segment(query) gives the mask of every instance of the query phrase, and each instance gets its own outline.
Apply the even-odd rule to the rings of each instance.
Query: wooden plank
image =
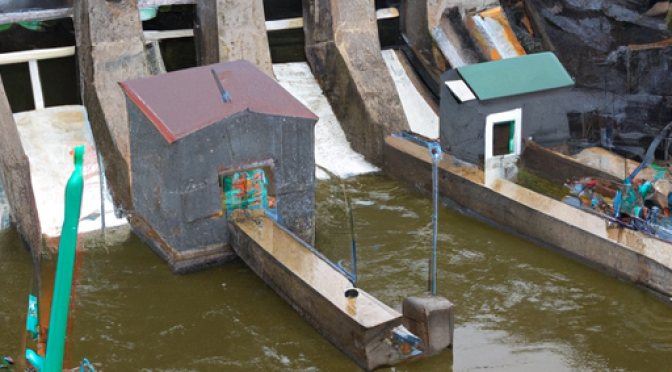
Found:
[[[42,9],[36,10],[26,9],[25,11],[11,12],[3,13],[5,12],[0,12],[0,24],[12,23],[26,21],[40,21],[63,18],[71,17],[73,13],[73,9],[68,7],[67,8],[51,9]]]
[[[253,215],[254,221],[241,212],[229,218],[229,229],[233,248],[246,264],[299,313],[305,320],[361,368],[368,371],[381,367],[395,364],[406,359],[401,348],[395,345],[390,339],[391,331],[402,323],[402,315],[360,289],[358,297],[353,301],[345,297],[345,291],[353,287],[344,275],[323,259],[295,236],[262,213]]]
[[[611,226],[603,219],[504,180],[497,180],[492,188],[484,186],[482,172],[475,168],[463,165],[445,153],[439,165],[439,193],[448,198],[451,205],[475,217],[541,245],[561,252],[588,265],[651,290],[656,294],[668,297],[672,295],[672,251],[670,243],[635,231]],[[431,159],[426,148],[399,138],[387,137],[384,149],[384,171],[392,177],[407,183],[426,193],[431,190]]]
[[[75,54],[75,49],[74,45],[69,47],[51,48],[46,49],[32,50],[0,54],[0,65],[20,63],[24,63],[33,60],[38,60],[58,58],[70,56]]]
[[[524,147],[524,151],[521,157],[522,163],[527,170],[540,177],[561,185],[571,180],[576,180],[584,177],[588,177],[606,180],[616,182],[622,182],[622,180],[610,174],[585,165],[570,156],[566,156],[545,148],[533,142],[526,141]]]
[[[0,164],[3,177],[7,200],[10,206],[10,212],[24,244],[30,251],[34,261],[39,262],[41,254],[41,229],[30,174],[30,164],[22,146],[20,138],[2,82],[0,77],[0,144]]]

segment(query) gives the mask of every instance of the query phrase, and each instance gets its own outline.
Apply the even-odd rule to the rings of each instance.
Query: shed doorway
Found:
[[[484,157],[485,181],[486,185],[491,185],[494,180],[498,178],[512,180],[517,175],[517,169],[516,164],[522,149],[521,137],[522,129],[522,109],[519,108],[509,111],[491,114],[486,117],[485,130],[485,142]]]
[[[276,199],[276,192],[273,168],[272,164],[255,164],[234,169],[222,170],[218,173],[220,195],[222,199],[222,210],[229,218],[234,209],[245,209],[249,210],[258,209],[263,209],[272,217],[277,216]]]

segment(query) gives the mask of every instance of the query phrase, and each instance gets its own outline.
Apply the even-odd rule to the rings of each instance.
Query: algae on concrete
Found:
[[[569,189],[565,186],[556,183],[535,175],[530,172],[522,165],[519,169],[517,176],[516,183],[521,186],[536,192],[561,201],[565,196],[569,195]]]

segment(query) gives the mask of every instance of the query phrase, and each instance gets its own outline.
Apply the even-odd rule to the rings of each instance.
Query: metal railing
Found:
[[[28,63],[32,88],[35,109],[41,109],[45,108],[43,94],[38,65],[38,61],[48,59],[67,57],[75,54],[75,46],[69,46],[66,47],[31,50],[0,54],[0,65],[14,64],[19,63]],[[193,29],[183,29],[179,30],[155,31],[150,30],[142,32],[146,43],[168,39],[190,37],[194,36]],[[295,29],[303,27],[303,19],[299,17],[280,20],[270,21],[265,22],[267,31],[277,31],[282,30]],[[399,17],[399,11],[395,8],[384,8],[376,11],[377,19],[379,20]]]
[[[75,46],[69,47],[54,48],[33,50],[0,54],[0,65],[14,64],[19,63],[28,63],[34,103],[35,109],[45,109],[44,100],[38,65],[39,60],[59,58],[75,55]]]

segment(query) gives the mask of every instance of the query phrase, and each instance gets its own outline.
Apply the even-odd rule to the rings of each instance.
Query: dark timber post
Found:
[[[2,174],[0,178],[3,180],[7,199],[10,206],[10,212],[23,242],[30,251],[35,263],[40,261],[42,243],[41,230],[30,174],[30,164],[22,146],[21,141],[4,88],[1,77],[0,79],[0,144],[0,170]]]

